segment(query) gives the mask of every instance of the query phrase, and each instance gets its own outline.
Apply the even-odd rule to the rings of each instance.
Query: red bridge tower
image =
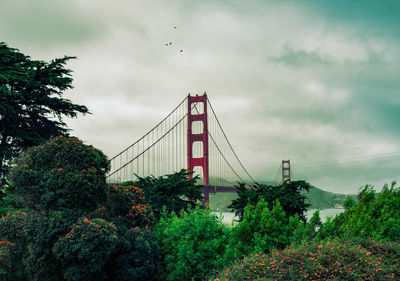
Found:
[[[208,138],[207,113],[207,97],[205,92],[203,96],[192,96],[188,95],[188,113],[187,148],[187,156],[188,166],[187,164],[188,171],[194,171],[194,166],[201,166],[203,171],[203,183],[206,187],[204,190],[204,195],[203,206],[209,202],[209,191],[207,187],[209,185],[209,171]],[[193,143],[202,141],[203,153],[203,157],[193,158]],[[203,130],[201,133],[195,134],[192,133],[192,124],[197,121],[202,122],[203,126]],[[197,114],[192,114],[193,103],[197,104],[203,103],[203,113]]]
[[[291,181],[291,173],[290,160],[282,160],[282,183],[286,181],[287,180]]]

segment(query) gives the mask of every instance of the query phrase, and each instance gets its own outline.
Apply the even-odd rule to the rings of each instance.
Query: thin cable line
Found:
[[[187,96],[176,108],[169,113],[166,117],[150,130],[143,136],[138,140],[119,153],[110,159],[110,161],[117,157],[123,153],[136,144],[143,139],[155,129],[169,117],[172,116],[170,115],[176,111],[183,103],[186,100]]]
[[[225,157],[221,151],[219,147],[216,143],[213,137],[209,131],[208,129],[207,132],[210,137],[218,150],[223,158],[224,158],[225,161],[231,169],[239,179],[243,182],[244,182],[244,181],[237,173],[230,164]],[[196,106],[195,108],[198,114],[200,114]]]
[[[159,142],[181,122],[183,121],[188,114],[187,112],[171,129],[170,127],[168,131],[167,131],[158,139],[152,145],[148,147],[143,151],[135,157],[128,162],[121,166],[116,170],[108,175],[107,174],[107,178],[111,176],[121,170],[129,164],[131,163],[146,152],[156,144]],[[163,152],[165,153],[165,147],[164,150]]]
[[[257,182],[251,176],[245,168],[240,160],[237,155],[229,141],[223,129],[215,112],[207,96],[207,101],[210,106],[211,109],[218,124],[224,136],[227,141],[228,144],[235,156],[241,166],[250,179],[255,183]]]

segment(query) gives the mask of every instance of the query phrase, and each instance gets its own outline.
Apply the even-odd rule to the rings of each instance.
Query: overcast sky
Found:
[[[112,156],[140,137],[172,110],[188,93],[201,94],[206,91],[233,146],[246,167],[256,179],[273,180],[282,159],[291,159],[294,178],[302,178],[323,189],[340,193],[356,193],[361,185],[374,184],[378,190],[386,183],[400,179],[400,1],[351,1],[345,0],[327,1],[286,1],[248,0],[244,1],[136,0],[0,0],[0,40],[35,59],[48,60],[66,55],[79,57],[67,65],[73,70],[74,88],[65,95],[74,102],[86,105],[93,114],[67,121],[74,135]]]

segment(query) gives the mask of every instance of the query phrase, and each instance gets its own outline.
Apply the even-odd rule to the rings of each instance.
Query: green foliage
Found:
[[[65,68],[66,63],[75,57],[67,57],[55,59],[49,62],[34,60],[15,49],[7,46],[4,42],[0,42],[0,177],[6,175],[8,161],[16,156],[24,149],[33,145],[37,145],[50,138],[62,134],[67,134],[68,130],[61,118],[66,117],[76,117],[78,113],[89,113],[85,106],[74,104],[69,100],[61,97],[64,91],[72,88],[71,70]]]
[[[248,203],[255,205],[262,197],[269,205],[271,209],[275,201],[279,201],[288,218],[297,214],[301,220],[306,221],[305,213],[309,205],[306,201],[307,196],[303,193],[309,191],[311,187],[309,184],[304,181],[287,181],[277,186],[258,184],[246,188],[244,184],[239,184],[237,187],[238,199],[232,201],[232,203],[229,207],[234,211],[241,221],[243,219],[244,209]]]
[[[344,203],[344,207],[346,210],[349,209],[355,205],[356,205],[356,202],[352,196],[347,196]]]
[[[137,228],[143,228],[147,229],[154,224],[152,211],[145,199],[143,190],[134,186],[119,186],[116,185],[108,187],[108,203],[101,207],[90,215],[93,217],[97,216],[105,218],[110,221],[115,223],[118,226],[124,227],[128,229]]]
[[[0,189],[0,218],[8,213],[15,211],[26,211],[26,209],[22,207],[22,205],[17,203],[15,199],[15,195],[13,191],[13,187],[8,185]]]
[[[105,174],[109,169],[109,163],[105,155],[100,151],[91,146],[85,145],[76,138],[56,137],[41,145],[27,149],[14,161],[14,165],[9,174],[8,178],[15,190],[15,194],[18,201],[24,206],[30,209],[41,210],[80,209],[84,211],[90,211],[95,209],[99,203],[107,201],[106,190],[106,179]]]
[[[183,169],[179,172],[158,177],[150,176],[142,178],[143,177],[138,177],[137,181],[131,183],[135,186],[142,188],[145,194],[146,200],[150,205],[157,220],[161,217],[163,207],[166,206],[168,212],[172,212],[179,213],[181,209],[187,209],[189,206],[193,208],[196,204],[196,202],[203,199],[201,188],[203,186],[195,185],[198,180],[198,176],[189,179],[190,172]]]
[[[260,252],[247,257],[243,260],[238,261],[221,272],[215,281],[273,280],[377,280],[400,280],[400,244],[396,243],[378,242],[372,239],[352,239],[350,240],[342,240],[323,242],[308,243],[278,251],[273,251],[269,254]]]
[[[72,211],[68,213],[59,211],[49,212],[28,211],[27,213],[13,213],[1,219],[0,240],[6,240],[12,242],[15,246],[10,249],[6,258],[10,261],[3,268],[6,273],[7,279],[12,280],[17,277],[21,280],[62,280],[60,274],[61,264],[55,261],[51,250],[53,245],[60,235],[64,235],[71,224],[75,222],[76,213]],[[14,271],[18,269],[18,274]]]
[[[21,281],[25,280],[26,273],[24,264],[22,264],[23,257],[26,250],[27,240],[24,240],[25,237],[24,232],[24,227],[27,222],[27,214],[23,212],[13,212],[0,219],[0,280],[12,280]],[[15,244],[15,241],[19,241],[20,243]]]
[[[362,188],[359,192],[359,193],[357,197],[358,201],[362,203],[368,203],[375,199],[375,191],[371,185],[366,185],[366,186]]]
[[[319,210],[316,210],[313,214],[309,221],[309,223],[314,232],[315,231],[316,231],[321,227],[322,223],[321,218],[320,220]]]
[[[142,190],[134,187],[110,187],[105,182],[105,174],[109,168],[109,164],[104,154],[74,138],[57,137],[40,146],[29,149],[18,157],[10,173],[10,179],[16,200],[26,208],[28,212],[13,212],[0,219],[0,241],[5,241],[0,258],[0,280],[44,281],[89,280],[151,280],[157,260],[156,247],[148,233],[141,229],[151,226],[150,210],[145,202]]]
[[[261,199],[256,206],[249,204],[245,207],[244,216],[242,221],[237,226],[233,228],[229,246],[226,255],[226,259],[239,258],[254,252],[264,251],[268,252],[273,249],[283,249],[289,242],[289,233],[288,220],[278,200],[270,211],[268,203]]]
[[[348,204],[348,209],[343,213],[336,217],[330,224],[331,232],[331,236],[335,236],[344,238],[357,237],[368,237],[372,236],[378,239],[388,239],[392,241],[400,241],[400,189],[393,182],[390,188],[386,184],[380,193],[376,194],[374,188],[368,185],[361,189],[358,197],[359,203],[352,202]],[[322,228],[326,228],[324,225]]]
[[[53,248],[55,258],[65,267],[64,276],[65,280],[107,280],[107,275],[104,274],[104,270],[109,257],[115,248],[118,240],[117,229],[115,225],[99,218],[91,219],[83,218],[85,219],[79,219],[77,223],[71,228],[69,232],[58,239]]]
[[[126,229],[118,229],[119,236],[118,243],[117,243],[113,252],[109,257],[104,270],[108,277],[108,280],[130,281],[153,280],[155,275],[156,267],[159,260],[159,254],[157,249],[157,245],[153,241],[150,231],[138,228],[127,231]]]
[[[230,230],[225,226],[215,216],[211,215],[209,209],[201,209],[197,207],[194,209],[182,210],[179,217],[174,212],[169,216],[166,215],[166,210],[154,230],[154,236],[158,244],[162,260],[160,264],[158,280],[203,280],[212,273],[223,268],[222,260],[227,240],[227,232]]]

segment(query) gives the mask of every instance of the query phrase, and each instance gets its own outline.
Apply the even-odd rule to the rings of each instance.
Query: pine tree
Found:
[[[68,129],[62,119],[64,117],[76,117],[78,113],[90,113],[85,106],[74,104],[69,100],[61,97],[64,92],[72,88],[71,70],[64,68],[67,61],[75,58],[67,56],[55,59],[49,62],[34,60],[15,49],[8,47],[6,43],[0,41],[0,177],[5,175],[11,159],[17,155],[24,149],[41,143],[51,137],[68,133]]]

